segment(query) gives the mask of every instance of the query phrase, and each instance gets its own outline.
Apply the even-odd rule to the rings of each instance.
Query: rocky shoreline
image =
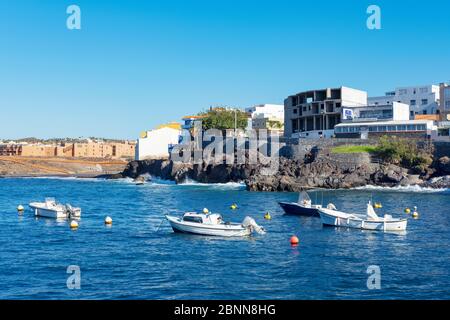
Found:
[[[192,180],[203,183],[217,183],[240,182],[244,181],[249,191],[280,191],[295,192],[306,189],[320,188],[331,189],[344,189],[360,187],[369,185],[386,187],[407,186],[416,186],[431,188],[450,188],[450,158],[442,157],[423,172],[419,173],[396,165],[379,163],[364,163],[360,164],[340,162],[329,159],[316,159],[310,162],[285,158],[280,158],[278,171],[272,175],[263,175],[264,166],[256,165],[195,164],[175,162],[168,160],[156,160],[134,161],[130,162],[122,173],[108,176],[111,180],[128,177],[135,179],[143,175],[149,175],[181,184],[187,180]]]

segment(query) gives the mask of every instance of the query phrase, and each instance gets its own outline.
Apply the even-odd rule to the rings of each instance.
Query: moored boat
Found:
[[[352,228],[367,230],[388,231],[392,232],[405,231],[407,226],[407,219],[398,219],[394,218],[390,215],[384,215],[384,217],[379,217],[375,212],[371,203],[369,202],[367,206],[367,210],[366,215],[362,214],[351,214],[339,211],[331,204],[326,208],[319,209],[320,217],[323,224],[333,226]]]
[[[245,218],[242,223],[236,223],[224,222],[222,216],[216,213],[208,214],[210,213],[203,213],[187,212],[181,217],[166,216],[174,232],[185,233],[200,235],[214,236],[231,237],[239,237],[248,236],[254,233],[264,234],[265,230],[261,226],[257,225],[254,219],[250,217]]]
[[[29,204],[30,208],[33,209],[36,216],[51,218],[61,219],[70,218],[80,218],[81,214],[81,209],[73,207],[69,204],[64,205],[56,202],[55,198],[46,198],[44,202],[33,202]]]
[[[312,204],[312,201],[307,193],[304,191],[299,194],[299,198],[297,202],[279,202],[279,204],[286,214],[298,215],[305,216],[314,216],[319,217],[319,209],[323,207],[320,205],[316,205]]]

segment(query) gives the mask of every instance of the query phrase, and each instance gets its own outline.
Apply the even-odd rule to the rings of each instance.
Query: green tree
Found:
[[[240,110],[221,109],[212,109],[206,112],[198,114],[203,117],[202,122],[204,130],[213,129],[225,130],[228,129],[235,129],[235,120],[236,118],[237,129],[245,129],[247,126],[247,121],[248,117],[246,113]]]

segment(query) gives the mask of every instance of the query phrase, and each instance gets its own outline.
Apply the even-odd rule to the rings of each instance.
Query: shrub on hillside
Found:
[[[388,136],[384,136],[380,138],[378,145],[378,154],[385,162],[402,166],[422,173],[433,161],[432,156],[423,150],[419,149],[415,141]]]

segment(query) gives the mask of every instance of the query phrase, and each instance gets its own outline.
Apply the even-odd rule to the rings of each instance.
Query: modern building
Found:
[[[410,106],[410,119],[414,119],[416,115],[420,114],[425,115],[434,114],[438,114],[440,94],[439,86],[435,85],[423,85],[425,86],[402,87],[397,88],[393,91],[387,92],[385,96],[375,97],[368,97],[368,105],[372,106],[393,104],[395,102],[406,104]]]
[[[258,130],[261,129],[265,129],[273,131],[277,131],[281,132],[284,128],[284,105],[264,104],[260,105],[256,105],[245,110],[249,115],[251,122],[250,128]]]
[[[440,99],[439,112],[443,121],[450,121],[450,85],[449,85],[445,83],[441,83],[439,87],[440,93]]]
[[[157,159],[165,159],[169,158],[170,149],[175,145],[179,143],[179,141],[181,126],[175,127],[173,123],[171,124],[163,125],[154,130],[148,131],[143,132],[138,140],[135,157],[136,160]]]
[[[346,87],[330,88],[319,90],[308,91],[289,96],[284,102],[284,137],[304,138],[329,137],[334,136],[334,127],[341,122],[342,110],[349,107],[363,106],[367,106],[367,92]]]
[[[360,138],[364,139],[383,136],[384,135],[390,135],[414,138],[434,138],[437,134],[437,127],[434,123],[434,121],[426,120],[408,120],[398,121],[392,120],[390,121],[366,122],[355,122],[341,123],[335,127],[335,134],[337,138]]]
[[[399,103],[394,101],[392,104],[380,105],[368,106],[348,107],[342,109],[342,114],[341,118],[343,123],[350,122],[365,122],[388,121],[394,120],[399,121],[409,120],[409,112],[410,108],[408,104]]]

